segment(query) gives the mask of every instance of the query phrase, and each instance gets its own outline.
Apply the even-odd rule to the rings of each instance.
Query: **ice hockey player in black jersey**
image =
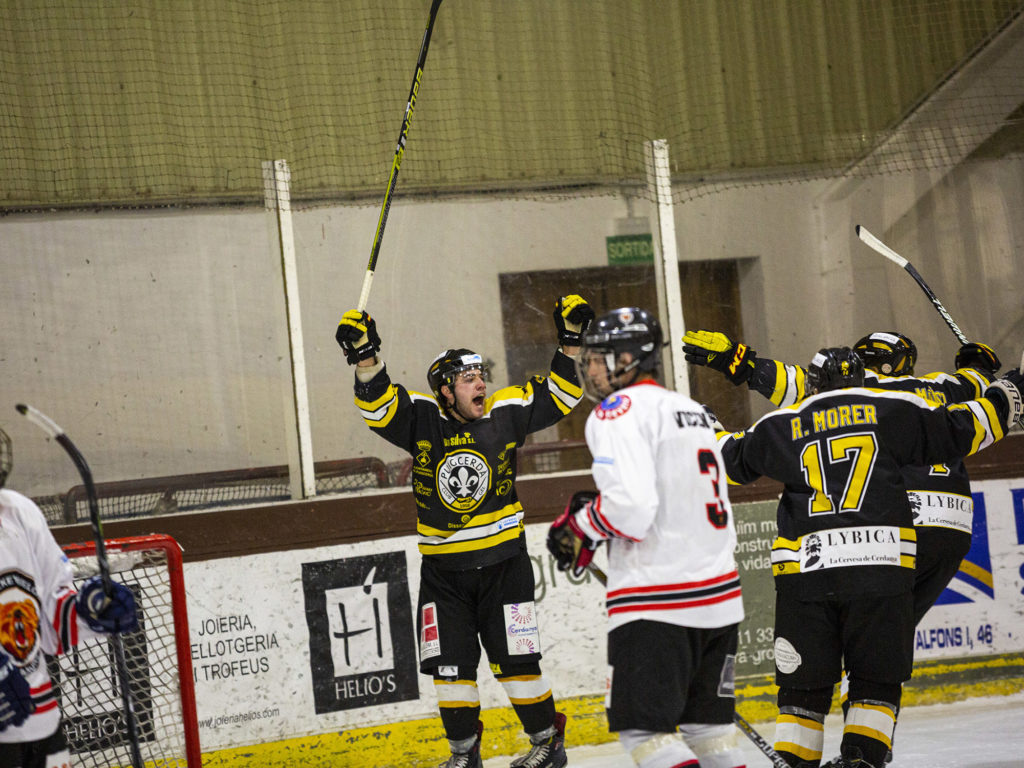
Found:
[[[918,623],[956,574],[971,545],[973,506],[969,478],[962,461],[956,460],[944,464],[903,467],[902,474],[914,514],[918,552],[914,591],[914,620]],[[865,362],[865,386],[884,390],[910,392],[941,404],[957,403],[979,397],[997,373],[1001,364],[994,351],[986,344],[970,343],[962,346],[955,359],[956,373],[933,373],[915,377],[916,347],[908,337],[896,331],[874,332],[857,341],[852,350]],[[734,384],[746,383],[777,406],[791,405],[806,397],[806,372],[804,368],[757,356],[753,350],[719,332],[700,330],[686,333],[682,342],[687,361],[719,370]],[[734,371],[729,370],[738,353],[739,363]]]
[[[350,364],[356,365],[355,402],[370,429],[413,456],[412,488],[417,510],[416,527],[422,559],[417,622],[421,673],[433,676],[442,721],[452,754],[442,768],[481,768],[480,743],[482,732],[477,675],[481,644],[531,743],[529,753],[512,761],[513,768],[561,768],[567,761],[564,746],[565,716],[556,711],[553,693],[540,668],[541,648],[534,598],[534,575],[525,540],[523,509],[516,494],[516,452],[529,434],[551,426],[570,412],[583,397],[572,358],[594,313],[584,298],[574,294],[556,300],[554,314],[560,348],[554,353],[549,374],[487,394],[486,367],[481,356],[467,349],[447,349],[429,365],[427,377],[432,394],[417,393],[391,381],[379,353],[380,341],[375,322],[367,313],[351,310],[342,317],[336,336]]]
[[[772,546],[772,565],[776,590],[775,629],[776,682],[779,687],[775,748],[793,767],[818,768],[824,740],[823,724],[844,665],[848,672],[850,709],[845,722],[839,766],[881,768],[890,747],[903,683],[911,676],[913,656],[913,589],[917,538],[910,504],[902,479],[903,466],[945,463],[981,450],[1004,436],[1010,422],[1022,420],[1021,373],[1017,369],[987,386],[980,398],[943,407],[909,393],[864,388],[864,363],[849,347],[821,349],[807,369],[808,396],[798,404],[770,412],[746,431],[722,436],[722,456],[731,482],[747,483],[764,474],[784,484],[778,510],[778,535]]]

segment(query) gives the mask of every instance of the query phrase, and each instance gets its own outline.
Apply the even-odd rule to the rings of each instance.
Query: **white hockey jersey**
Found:
[[[0,743],[18,743],[42,739],[54,733],[60,721],[59,707],[43,654],[58,655],[77,645],[80,639],[98,636],[77,616],[76,599],[70,563],[48,529],[44,516],[33,501],[11,489],[0,489],[0,644],[27,681],[36,704],[36,711],[19,727],[10,727],[0,733]]]
[[[595,504],[576,513],[576,520],[583,532],[593,540],[608,540],[608,597],[609,630],[638,619],[691,627],[712,628],[740,622],[744,615],[735,555],[736,535],[725,475],[712,419],[699,403],[647,379],[612,394],[593,410],[586,423],[586,439],[593,457],[592,473],[600,495]]]

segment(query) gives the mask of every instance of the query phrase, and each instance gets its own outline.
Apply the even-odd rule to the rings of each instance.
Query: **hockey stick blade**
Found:
[[[863,242],[877,252],[898,264],[901,268],[905,268],[909,261],[890,248],[877,238],[861,225],[857,224],[855,228],[856,233]]]
[[[917,283],[925,293],[935,308],[962,345],[969,344],[968,340],[941,302],[914,266],[910,262],[873,235],[860,225],[856,225],[855,229],[858,236],[863,242],[877,252],[901,266]]]
[[[415,108],[435,20],[442,0],[432,0],[427,23],[423,36],[413,79],[395,151],[372,245],[369,259],[356,310],[361,312],[365,310],[377,264],[384,231],[387,222],[393,194],[404,155],[412,118]]]
[[[16,404],[16,410],[61,445],[73,461],[85,486],[89,505],[91,529],[93,535],[101,580],[106,601],[110,601],[113,589],[99,512],[98,500],[91,471],[83,455],[63,430],[50,418],[37,409],[27,404]],[[141,752],[137,718],[130,686],[122,635],[116,633],[110,636],[110,642],[114,652],[115,669],[120,686],[125,718],[125,728],[128,738],[132,768],[143,768],[144,763]]]
[[[739,713],[734,711],[733,720],[737,726],[772,763],[775,768],[790,768],[789,763],[781,757],[760,733],[753,728]]]

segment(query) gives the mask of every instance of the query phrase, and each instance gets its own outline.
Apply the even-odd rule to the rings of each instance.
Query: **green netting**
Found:
[[[483,191],[518,196],[578,194],[644,183],[644,141],[668,139],[679,198],[702,186],[741,183],[752,177],[891,171],[955,164],[1005,129],[1020,126],[1020,68],[988,66],[981,84],[962,73],[1019,19],[1021,0],[846,0],[757,2],[633,0],[517,0],[504,2],[446,1],[438,16],[397,194],[446,194]],[[3,210],[63,206],[197,205],[209,202],[259,203],[263,200],[262,160],[286,158],[292,170],[293,201],[304,205],[380,199],[390,167],[430,2],[426,0],[253,0],[118,2],[33,1],[5,3],[0,18],[0,166],[5,178],[0,203]]]

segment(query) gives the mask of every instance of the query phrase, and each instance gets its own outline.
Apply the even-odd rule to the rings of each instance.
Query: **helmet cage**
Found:
[[[636,357],[624,365],[616,368],[619,355],[626,350],[607,345],[585,345],[575,360],[577,376],[588,398],[594,402],[599,402],[615,391],[632,383],[632,378],[626,380],[627,375],[639,367],[641,359]],[[604,365],[600,374],[591,373],[591,363]]]

